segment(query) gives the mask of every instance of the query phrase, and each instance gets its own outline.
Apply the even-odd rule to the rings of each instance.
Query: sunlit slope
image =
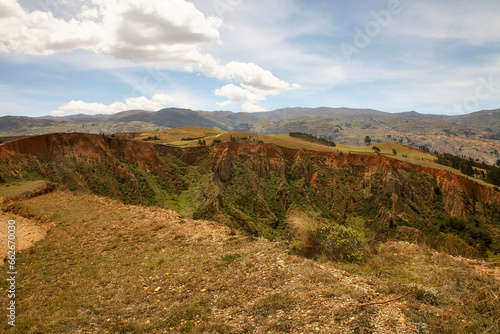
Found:
[[[425,246],[406,242],[388,242],[381,244],[376,254],[364,263],[356,264],[314,261],[292,254],[286,243],[251,237],[212,221],[189,219],[169,210],[155,207],[133,206],[90,194],[58,191],[19,202],[2,209],[18,211],[27,217],[44,217],[54,223],[50,233],[31,248],[15,255],[21,272],[16,298],[16,327],[9,326],[5,320],[0,325],[0,332],[9,333],[319,333],[448,333],[459,328],[465,333],[498,333],[500,309],[497,302],[500,289],[498,268],[482,261],[474,261],[435,252]],[[6,320],[8,298],[2,298],[0,316]],[[9,290],[8,280],[0,280],[0,291]]]

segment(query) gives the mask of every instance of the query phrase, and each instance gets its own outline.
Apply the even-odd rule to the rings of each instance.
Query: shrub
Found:
[[[450,216],[448,219],[447,225],[452,228],[459,231],[463,231],[466,227],[467,224],[465,220],[461,218],[454,216]]]
[[[358,262],[364,260],[364,252],[363,237],[362,233],[353,228],[338,224],[334,222],[325,220],[321,221],[317,219],[313,218],[302,212],[294,212],[288,216],[287,221],[292,241],[292,249],[302,255],[309,257],[313,257],[324,256],[329,259],[339,261]]]
[[[354,262],[358,262],[363,260],[362,239],[361,233],[349,227],[333,223],[333,224],[324,225],[319,228],[321,239],[321,247],[323,255],[334,260]]]

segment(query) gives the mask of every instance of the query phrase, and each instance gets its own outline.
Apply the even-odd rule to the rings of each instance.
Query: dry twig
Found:
[[[361,307],[363,307],[372,305],[376,305],[385,304],[396,301],[405,297],[411,293],[413,291],[410,291],[405,294],[401,296],[397,297],[393,299],[381,302],[374,302],[363,304],[358,305]]]
[[[491,327],[487,329],[487,330],[482,333],[484,334],[489,333],[496,325],[498,323],[500,319],[500,318],[498,318]]]

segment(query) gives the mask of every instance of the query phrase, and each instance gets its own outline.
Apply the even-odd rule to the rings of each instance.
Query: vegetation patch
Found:
[[[362,230],[358,230],[352,227],[329,222],[323,219],[314,218],[302,212],[295,211],[289,215],[288,220],[290,237],[292,241],[292,249],[299,254],[310,257],[317,258],[323,257],[335,261],[341,261],[356,262],[363,261],[365,254],[365,237]]]
[[[291,132],[290,131],[289,136],[294,138],[298,138],[311,142],[317,143],[328,146],[335,147],[336,143],[331,139],[334,139],[330,136],[329,138],[317,137],[311,134],[308,134],[300,132]]]

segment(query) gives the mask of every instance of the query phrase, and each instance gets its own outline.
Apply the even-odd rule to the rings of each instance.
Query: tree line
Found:
[[[337,145],[334,141],[326,139],[327,138],[318,137],[314,136],[314,135],[301,132],[290,132],[289,135],[290,137],[302,139],[307,141],[316,143],[328,146],[334,147]]]
[[[500,186],[500,159],[496,161],[496,166],[487,164],[485,162],[481,162],[475,161],[471,158],[465,158],[460,156],[454,155],[447,153],[437,154],[436,162],[442,165],[448,166],[461,171],[465,175],[471,176],[482,179],[487,182],[496,186]]]

